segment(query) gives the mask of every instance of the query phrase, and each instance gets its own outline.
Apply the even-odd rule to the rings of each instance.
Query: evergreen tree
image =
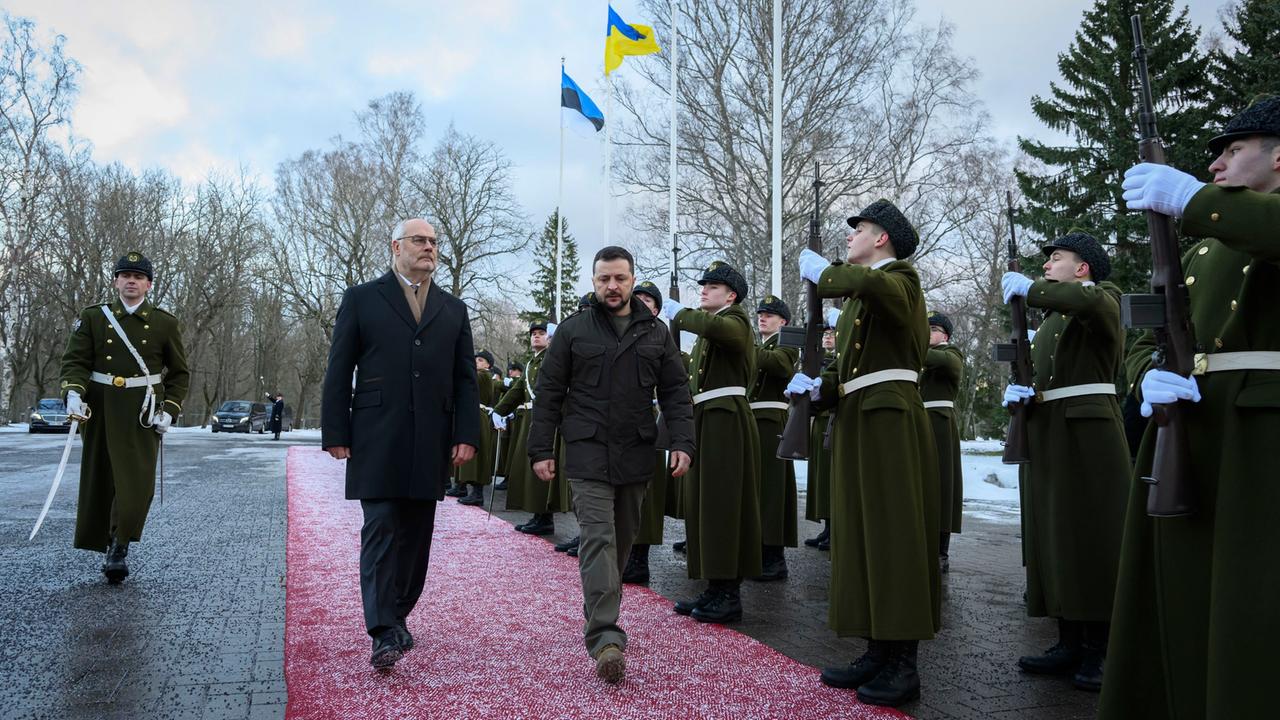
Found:
[[[1219,121],[1223,123],[1241,112],[1259,96],[1280,95],[1280,0],[1241,0],[1228,8],[1224,15],[1224,31],[1231,40],[1226,46],[1214,52],[1212,58],[1212,73],[1218,86],[1216,108]]]
[[[535,270],[530,282],[529,297],[535,307],[519,314],[521,320],[527,322],[562,319],[576,310],[578,297],[575,293],[579,264],[576,241],[570,233],[567,219],[563,221],[562,256],[560,280],[561,302],[561,318],[555,318],[555,277],[557,224],[558,210],[549,215],[535,253]]]
[[[1032,111],[1046,126],[1069,137],[1065,147],[1019,137],[1020,149],[1044,164],[1045,172],[1017,171],[1018,183],[1028,203],[1018,222],[1047,238],[1059,237],[1075,226],[1094,234],[1113,254],[1112,280],[1126,291],[1137,291],[1149,284],[1150,253],[1144,214],[1126,211],[1121,195],[1123,172],[1137,161],[1138,80],[1132,55],[1134,46],[1129,16],[1141,15],[1158,124],[1170,164],[1207,180],[1207,140],[1213,133],[1209,77],[1205,60],[1198,50],[1199,30],[1190,24],[1185,7],[1176,12],[1172,0],[1097,0],[1086,13],[1069,49],[1057,59],[1063,83],[1050,82],[1050,97],[1033,96]]]

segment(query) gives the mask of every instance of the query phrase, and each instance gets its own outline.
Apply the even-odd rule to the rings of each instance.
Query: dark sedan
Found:
[[[66,433],[71,428],[64,402],[61,398],[42,398],[31,410],[29,417],[29,433],[46,432]]]

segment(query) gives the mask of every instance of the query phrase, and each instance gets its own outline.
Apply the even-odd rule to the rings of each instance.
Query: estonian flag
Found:
[[[561,106],[578,112],[581,117],[590,122],[596,132],[600,131],[604,125],[604,116],[595,104],[562,69]]]
[[[621,65],[624,56],[653,54],[661,51],[651,27],[637,24],[629,24],[623,21],[610,5],[608,9],[608,22],[606,30],[605,59],[605,74],[607,75]]]

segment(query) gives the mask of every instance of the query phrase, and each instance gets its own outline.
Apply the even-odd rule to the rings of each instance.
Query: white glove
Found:
[[[669,320],[673,320],[678,313],[685,308],[680,302],[673,299],[667,298],[662,305],[661,311],[664,317]]]
[[[503,378],[503,383],[504,387],[509,387],[513,382],[513,378],[509,377]]]
[[[505,430],[507,426],[507,422],[506,419],[495,411],[490,411],[490,414],[493,426],[497,430]]]
[[[73,390],[67,392],[66,408],[69,415],[84,416],[84,405],[79,393]]]
[[[1166,370],[1151,369],[1144,376],[1141,383],[1143,399],[1140,409],[1142,417],[1150,417],[1153,411],[1152,404],[1170,404],[1180,400],[1188,400],[1192,402],[1199,402],[1201,397],[1197,381],[1193,378],[1184,377]]]
[[[1180,217],[1194,195],[1207,184],[1192,176],[1169,166],[1149,163],[1141,163],[1126,170],[1122,185],[1124,199],[1129,210],[1150,210],[1173,217]]]
[[[836,326],[841,313],[840,309],[832,307],[827,309],[825,312],[825,321],[827,325],[833,328]]]
[[[1002,277],[1001,281],[1003,302],[1008,305],[1012,297],[1017,296],[1025,297],[1033,283],[1031,279],[1019,273],[1011,272],[1006,272]]]
[[[1027,338],[1028,342],[1033,342],[1036,335],[1036,330],[1029,328],[1027,330]]]
[[[1002,405],[1005,407],[1021,402],[1025,403],[1035,396],[1035,391],[1031,387],[1013,384],[1006,385]]]
[[[799,264],[800,274],[802,278],[817,284],[821,275],[831,264],[830,262],[817,253],[805,247],[801,252],[798,260]]]
[[[821,379],[809,377],[801,373],[796,373],[784,391],[784,395],[790,396],[802,394],[808,392],[813,400],[816,401],[820,399]]]
[[[164,434],[169,430],[173,420],[172,416],[168,412],[162,411],[153,418],[153,429],[159,434]]]
[[[555,323],[548,323],[546,332],[548,337],[549,338],[553,337],[559,325]]]

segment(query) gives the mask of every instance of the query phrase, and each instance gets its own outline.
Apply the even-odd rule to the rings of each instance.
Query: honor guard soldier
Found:
[[[752,579],[759,581],[784,580],[788,575],[783,547],[797,547],[797,492],[793,461],[777,457],[777,448],[790,405],[783,392],[795,371],[799,354],[796,348],[780,347],[778,334],[782,326],[790,323],[791,313],[785,302],[773,295],[767,295],[757,306],[757,325],[761,339],[755,350],[756,372],[748,397],[760,440],[759,479],[758,483],[762,538],[762,574]]]
[[[1072,675],[1076,688],[1099,691],[1117,571],[1127,485],[1131,469],[1115,382],[1121,370],[1125,333],[1120,317],[1120,289],[1106,280],[1110,273],[1109,257],[1095,238],[1076,230],[1045,246],[1044,278],[1034,281],[1020,273],[1007,272],[1002,279],[1004,302],[1016,295],[1025,297],[1028,306],[1048,311],[1031,344],[1034,387],[1009,385],[1004,403],[1030,402],[1027,425],[1031,462],[1022,466],[1020,485],[1028,616],[1057,618],[1060,640],[1042,655],[1020,657],[1018,666],[1027,673]]]
[[[74,324],[62,360],[61,387],[66,396],[69,415],[83,415],[86,404],[94,415],[81,427],[84,444],[74,547],[107,553],[102,572],[111,584],[122,582],[130,573],[126,561],[130,542],[140,541],[154,491],[159,441],[179,412],[188,390],[189,377],[180,324],[176,317],[150,303],[146,297],[153,283],[153,264],[139,252],[129,252],[116,263],[113,274],[117,300],[84,308]]]
[[[724,623],[742,619],[740,588],[742,578],[761,574],[761,539],[758,480],[759,436],[747,399],[747,386],[755,377],[754,341],[749,316],[741,306],[748,289],[742,274],[724,262],[712,262],[698,282],[702,286],[699,309],[686,308],[668,297],[661,312],[671,321],[672,332],[687,331],[696,335],[689,374],[694,413],[696,453],[691,471],[684,478],[683,498],[689,578],[708,580],[708,587],[698,597],[676,603],[673,610],[703,622]]]
[[[937,452],[940,498],[940,519],[938,552],[940,572],[949,572],[949,547],[951,534],[961,532],[963,484],[960,448],[960,436],[955,414],[955,400],[958,394],[964,367],[964,356],[961,350],[950,342],[954,327],[951,320],[945,314],[934,312],[929,315],[930,345],[921,377],[920,390],[924,406],[928,412]]]
[[[479,446],[476,451],[476,460],[454,468],[455,487],[469,488],[468,492],[458,500],[459,504],[471,506],[484,505],[484,487],[492,481],[496,460],[496,430],[493,426],[490,415],[497,400],[501,382],[490,372],[495,362],[493,355],[485,349],[475,354],[476,373],[480,410]]]
[[[667,451],[659,449],[656,454],[656,465],[642,504],[639,531],[631,550],[621,578],[624,583],[641,584],[647,583],[650,577],[649,562],[650,546],[663,544],[664,516],[669,470],[666,460]],[[644,281],[635,285],[633,293],[648,309],[655,316],[659,316],[663,301],[663,296],[659,287],[651,281]]]
[[[507,434],[500,443],[500,452],[497,462],[497,475],[503,479],[495,485],[494,490],[507,491],[507,478],[510,459],[512,455],[511,448],[513,444],[510,440],[511,434]],[[494,403],[495,406],[510,389],[514,382],[523,375],[524,367],[522,363],[513,361],[508,364],[506,375],[502,382],[502,386],[497,388],[498,393]]]
[[[830,549],[830,468],[831,463],[830,434],[832,423],[831,410],[820,410],[811,421],[809,439],[809,457],[807,461],[806,520],[823,523],[823,529],[817,536],[805,540],[804,545],[826,551]],[[835,360],[835,321],[839,315],[839,309],[828,308],[826,314],[836,318],[824,318],[824,329],[822,340],[824,355],[821,367],[824,372]]]
[[[516,526],[515,530],[536,535],[549,535],[554,533],[554,519],[551,511],[547,509],[547,486],[535,477],[527,457],[527,444],[529,427],[528,418],[536,392],[537,375],[554,329],[554,324],[541,321],[529,325],[530,347],[533,353],[525,368],[524,374],[513,383],[494,409],[490,416],[496,430],[508,432],[508,441],[512,443],[513,451],[509,458],[506,504],[507,510],[521,510],[533,513],[529,521]],[[514,420],[510,423],[505,419],[514,413]]]
[[[834,408],[836,417],[832,435],[830,624],[838,635],[868,637],[868,651],[848,666],[823,669],[821,681],[831,687],[856,688],[859,701],[892,707],[918,697],[917,641],[932,638],[940,625],[940,585],[936,551],[938,532],[938,496],[933,438],[917,384],[928,346],[928,326],[923,294],[915,268],[906,260],[918,246],[918,234],[898,209],[887,200],[878,200],[847,221],[854,230],[847,238],[847,263],[832,264],[807,248],[800,256],[801,277],[815,283],[820,297],[847,297],[837,322],[837,362],[817,379],[796,374],[787,393],[810,392],[818,408]]]
[[[1272,717],[1276,714],[1273,689],[1276,649],[1280,644],[1276,599],[1280,594],[1280,489],[1272,450],[1280,431],[1280,275],[1280,97],[1257,102],[1236,117],[1211,142],[1210,185],[1168,166],[1139,165],[1126,172],[1124,197],[1130,210],[1150,210],[1180,219],[1181,237],[1199,239],[1182,257],[1183,278],[1197,351],[1194,373],[1189,378],[1153,368],[1154,336],[1147,331],[1127,353],[1127,376],[1149,416],[1153,405],[1178,402],[1195,502],[1191,515],[1156,519],[1145,512],[1157,436],[1154,422],[1144,435],[1130,489],[1105,684],[1098,713],[1105,720]]]

